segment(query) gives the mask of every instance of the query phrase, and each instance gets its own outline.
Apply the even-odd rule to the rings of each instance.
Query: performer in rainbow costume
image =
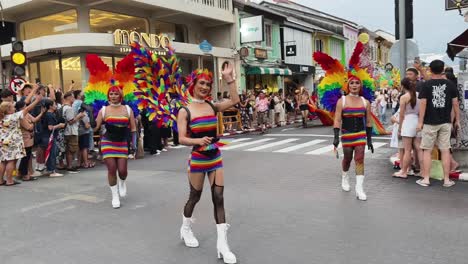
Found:
[[[218,258],[222,257],[225,263],[236,263],[236,257],[231,251],[227,242],[227,232],[229,225],[226,224],[223,193],[224,191],[224,174],[221,153],[219,148],[225,144],[220,141],[217,131],[218,119],[217,112],[223,112],[239,102],[239,96],[237,90],[237,86],[233,76],[233,65],[225,61],[222,68],[222,76],[224,80],[228,85],[231,98],[219,103],[213,104],[206,98],[210,98],[213,80],[212,73],[207,70],[196,69],[187,79],[189,87],[189,92],[192,97],[191,103],[183,107],[179,111],[178,119],[179,139],[181,144],[193,147],[189,161],[189,180],[190,192],[188,200],[183,211],[183,222],[180,231],[180,236],[187,247],[198,247],[199,243],[192,231],[192,227],[193,221],[192,216],[195,206],[200,199],[203,188],[203,184],[207,175],[211,186],[212,200],[214,207],[214,214],[217,230],[217,246]]]
[[[326,75],[318,87],[319,97],[324,108],[334,114],[334,144],[336,153],[340,142],[339,137],[340,129],[342,133],[341,139],[344,156],[342,163],[342,189],[345,191],[350,191],[349,177],[348,172],[354,155],[356,169],[356,185],[355,189],[357,199],[365,201],[367,198],[363,188],[364,176],[364,157],[366,141],[369,149],[373,152],[372,137],[372,117],[370,107],[370,103],[374,98],[374,81],[367,71],[368,70],[359,67],[360,55],[363,49],[363,44],[359,41],[349,62],[349,69],[345,70],[344,66],[337,60],[323,53],[319,52],[314,53],[313,57],[321,66],[326,71]]]
[[[113,208],[120,208],[120,197],[125,197],[127,193],[126,181],[128,173],[127,167],[128,149],[129,148],[128,139],[131,133],[130,149],[136,149],[136,142],[137,138],[136,131],[135,115],[138,115],[137,100],[134,95],[135,87],[133,80],[135,70],[132,55],[125,56],[118,64],[114,74],[113,75],[108,66],[95,54],[90,54],[86,56],[87,67],[90,73],[90,77],[88,85],[85,89],[85,103],[93,105],[94,113],[96,120],[95,132],[99,130],[102,124],[105,124],[105,132],[101,137],[101,150],[103,158],[108,170],[108,180],[112,194],[112,204]]]

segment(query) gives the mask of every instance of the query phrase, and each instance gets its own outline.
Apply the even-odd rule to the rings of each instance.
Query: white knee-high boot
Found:
[[[126,197],[127,193],[126,181],[125,180],[121,180],[118,176],[117,181],[118,179],[118,186],[120,197]]]
[[[227,231],[229,227],[229,225],[224,223],[225,224],[217,224],[217,250],[218,258],[223,258],[224,263],[232,264],[237,262],[236,257],[231,251],[228,244],[227,239]]]
[[[181,238],[184,242],[187,247],[196,247],[200,246],[198,241],[194,235],[191,227],[195,219],[191,218],[187,218],[183,215],[183,222],[180,231],[180,236]]]
[[[110,187],[112,194],[112,204],[113,208],[120,208],[120,202],[118,190],[118,185],[113,185],[115,186],[110,186]]]
[[[367,200],[367,197],[364,191],[363,186],[364,179],[364,175],[357,175],[356,178],[356,188],[355,186],[356,195],[357,199],[364,201]]]
[[[350,187],[349,178],[348,172],[343,171],[342,174],[342,180],[341,184],[342,190],[348,192],[350,191]]]

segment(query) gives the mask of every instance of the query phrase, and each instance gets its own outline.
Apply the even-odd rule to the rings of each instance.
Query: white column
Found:
[[[90,8],[86,6],[80,6],[78,7],[77,8],[77,20],[78,28],[80,33],[88,33],[91,31],[90,26],[90,16],[89,11],[90,13]]]

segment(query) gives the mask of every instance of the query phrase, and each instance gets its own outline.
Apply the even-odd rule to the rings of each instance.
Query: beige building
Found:
[[[170,0],[84,0],[80,1],[64,0],[45,1],[37,0],[10,0],[3,3],[5,20],[14,24],[14,37],[23,41],[28,60],[27,74],[26,78],[30,81],[38,79],[43,83],[51,83],[66,90],[85,87],[88,76],[85,63],[86,53],[97,53],[110,68],[114,68],[117,62],[127,54],[129,40],[137,40],[164,56],[166,43],[172,44],[181,59],[181,66],[185,74],[198,67],[208,68],[218,74],[219,65],[226,59],[234,59],[234,50],[236,39],[236,24],[231,0]],[[5,44],[0,47],[4,65],[4,83],[8,83],[11,74],[10,53],[12,44]],[[200,48],[202,42],[211,44]]]

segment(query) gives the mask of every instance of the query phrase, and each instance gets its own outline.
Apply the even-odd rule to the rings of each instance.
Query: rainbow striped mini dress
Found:
[[[193,138],[214,137],[213,143],[207,146],[194,146],[189,161],[189,172],[194,173],[205,173],[213,171],[222,168],[223,166],[221,154],[219,147],[223,145],[217,138],[217,129],[218,119],[215,115],[205,116],[195,118],[190,121],[189,126],[191,137]]]
[[[351,131],[344,127],[342,129],[342,134],[341,139],[343,147],[354,147],[359,146],[366,145],[366,130],[356,131]],[[364,122],[366,114],[366,107],[359,107],[357,108],[348,107],[344,108],[343,107],[342,116],[343,119],[348,118],[354,118]],[[364,125],[361,126],[365,129]]]
[[[106,127],[107,132],[102,136],[101,141],[101,150],[103,159],[110,158],[121,158],[128,159],[128,145],[127,141],[126,136],[120,136],[121,140],[112,140],[111,137],[113,136],[108,133],[115,133],[121,131],[127,130],[129,125],[129,117],[125,116],[107,116],[104,120]],[[112,129],[116,132],[112,132],[111,126],[112,127],[117,129]],[[121,134],[127,134],[126,132]]]

